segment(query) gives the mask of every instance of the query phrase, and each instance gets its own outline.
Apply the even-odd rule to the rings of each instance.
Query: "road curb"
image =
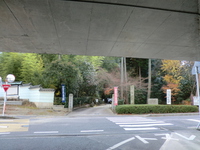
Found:
[[[172,113],[158,114],[115,114],[118,116],[134,116],[137,117],[135,116],[146,117],[152,117],[167,116],[182,116],[195,115],[199,115],[198,111],[197,113]]]
[[[0,116],[0,119],[18,119],[16,117],[10,116]]]
[[[164,116],[182,116],[195,115],[199,115],[199,113],[167,113],[165,114],[148,114],[149,117]]]

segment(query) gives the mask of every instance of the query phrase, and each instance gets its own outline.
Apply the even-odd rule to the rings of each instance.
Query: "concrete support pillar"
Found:
[[[68,109],[69,112],[73,111],[73,94],[69,94],[69,98]]]
[[[200,45],[200,14],[199,16],[200,12],[200,0],[198,0],[198,5],[197,3],[198,7],[198,17],[197,15],[198,19],[197,17],[198,23],[197,21],[198,25],[198,32],[197,45],[197,50],[196,55],[197,59],[197,61],[200,56],[200,51],[199,53]]]

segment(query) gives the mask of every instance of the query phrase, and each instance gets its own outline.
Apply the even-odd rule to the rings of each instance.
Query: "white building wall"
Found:
[[[0,99],[3,99],[4,98],[4,94],[5,92],[3,88],[1,86],[0,88]]]
[[[53,108],[54,98],[54,91],[39,91],[39,96],[40,94],[39,99],[39,101],[35,102],[37,101],[34,102],[38,108]]]
[[[11,85],[7,91],[7,95],[17,95],[18,93],[18,85],[13,85],[12,87]]]
[[[49,90],[42,89],[41,87],[31,87],[29,88],[30,94],[29,102],[30,100],[30,102],[34,102],[38,108],[53,108],[54,98],[54,90],[50,89],[51,90],[47,89]]]
[[[31,102],[40,102],[40,93],[39,89],[41,88],[29,88],[30,93],[29,100]]]
[[[19,89],[19,95],[20,99],[29,99],[30,97],[30,89],[29,91],[30,85],[27,86],[20,86]]]
[[[40,91],[40,101],[43,102],[53,102],[54,100],[54,91]]]

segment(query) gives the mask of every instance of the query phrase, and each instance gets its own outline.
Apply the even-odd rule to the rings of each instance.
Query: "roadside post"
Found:
[[[167,100],[166,98],[167,101],[167,103],[166,101],[167,105],[171,105],[171,89],[167,89],[167,93],[166,91],[167,95]]]
[[[118,87],[114,87],[114,94],[112,96],[112,108],[113,112],[115,112],[115,108],[117,104],[118,106]]]
[[[69,98],[68,107],[68,111],[71,112],[73,111],[73,94],[69,94]]]
[[[2,78],[0,77],[1,82],[0,80],[1,83],[0,83],[2,86],[5,92],[4,95],[4,102],[2,116],[6,115],[5,114],[5,112],[7,97],[7,91],[11,85],[9,84],[7,84],[7,82],[11,83],[15,81],[15,76],[11,74],[8,74],[5,81],[5,84],[2,84]]]
[[[118,87],[114,87],[114,104],[115,106],[118,105]]]
[[[192,74],[195,75],[196,75],[196,82],[197,92],[197,96],[199,107],[199,117],[200,115],[200,104],[199,89],[199,76],[198,78],[200,71],[200,62],[197,62],[197,60],[194,64],[193,68],[192,69]],[[200,125],[200,121],[197,126],[197,129],[199,129]]]
[[[66,88],[65,84],[61,84],[62,94],[62,102],[65,103],[66,103]]]
[[[112,103],[111,104],[112,110],[114,113],[115,108],[114,103],[114,94],[112,94]]]

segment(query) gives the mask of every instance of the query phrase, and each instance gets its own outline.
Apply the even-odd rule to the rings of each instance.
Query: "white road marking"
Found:
[[[107,117],[107,119],[115,123],[120,123],[123,122],[121,123],[127,122],[125,123],[139,122],[152,121],[156,121],[154,120],[141,117]]]
[[[154,127],[150,128],[125,128],[123,129],[129,131],[134,130],[157,130],[159,128],[155,128]]]
[[[118,125],[121,127],[143,127],[156,126],[170,125],[174,125],[170,123],[165,123],[163,124],[150,124],[140,125],[142,124],[138,125]]]
[[[200,120],[192,119],[187,119],[187,120],[196,122],[200,122]]]
[[[164,134],[155,134],[155,136],[160,136],[164,135],[166,137],[161,137],[161,139],[168,140],[172,140],[179,141],[179,139],[172,138],[170,134],[166,133],[162,133]]]
[[[81,130],[83,131],[79,131],[82,132],[103,132],[105,130]]]
[[[111,121],[120,127],[125,128],[123,129],[129,131],[134,130],[132,131],[137,130],[159,130],[159,128],[157,127],[153,127],[156,126],[165,126],[174,125],[171,123],[166,123],[163,121],[158,121],[150,119],[139,117],[138,118],[132,117],[124,117],[126,118],[122,117],[118,118],[112,117],[114,118],[110,117],[107,117],[107,119]],[[162,130],[165,129],[160,127],[161,131]],[[165,130],[167,130],[166,128]]]
[[[186,127],[189,129],[196,129],[198,127],[194,126],[190,126],[192,127]]]
[[[0,126],[0,128],[8,128],[8,126]]]
[[[0,122],[13,122],[13,120],[9,120],[5,119],[4,120],[0,120]]]
[[[151,122],[141,122],[127,123],[122,123],[124,122],[120,123],[115,123],[118,124],[125,124],[123,125],[128,124],[142,124],[155,123],[165,123],[162,121],[153,121]]]
[[[0,132],[0,135],[6,134],[10,134],[10,132]]]
[[[146,144],[150,143],[146,140],[158,140],[155,138],[143,138],[139,136],[134,136],[144,143]]]
[[[122,145],[135,139],[133,136],[132,138],[130,138],[119,143],[105,150],[112,150]]]
[[[33,133],[38,134],[49,133],[47,134],[54,133],[58,133],[58,131],[38,131]]]
[[[191,140],[190,141],[195,139],[197,137],[194,135],[192,135],[188,138],[178,133],[174,133],[177,135],[187,140]]]

